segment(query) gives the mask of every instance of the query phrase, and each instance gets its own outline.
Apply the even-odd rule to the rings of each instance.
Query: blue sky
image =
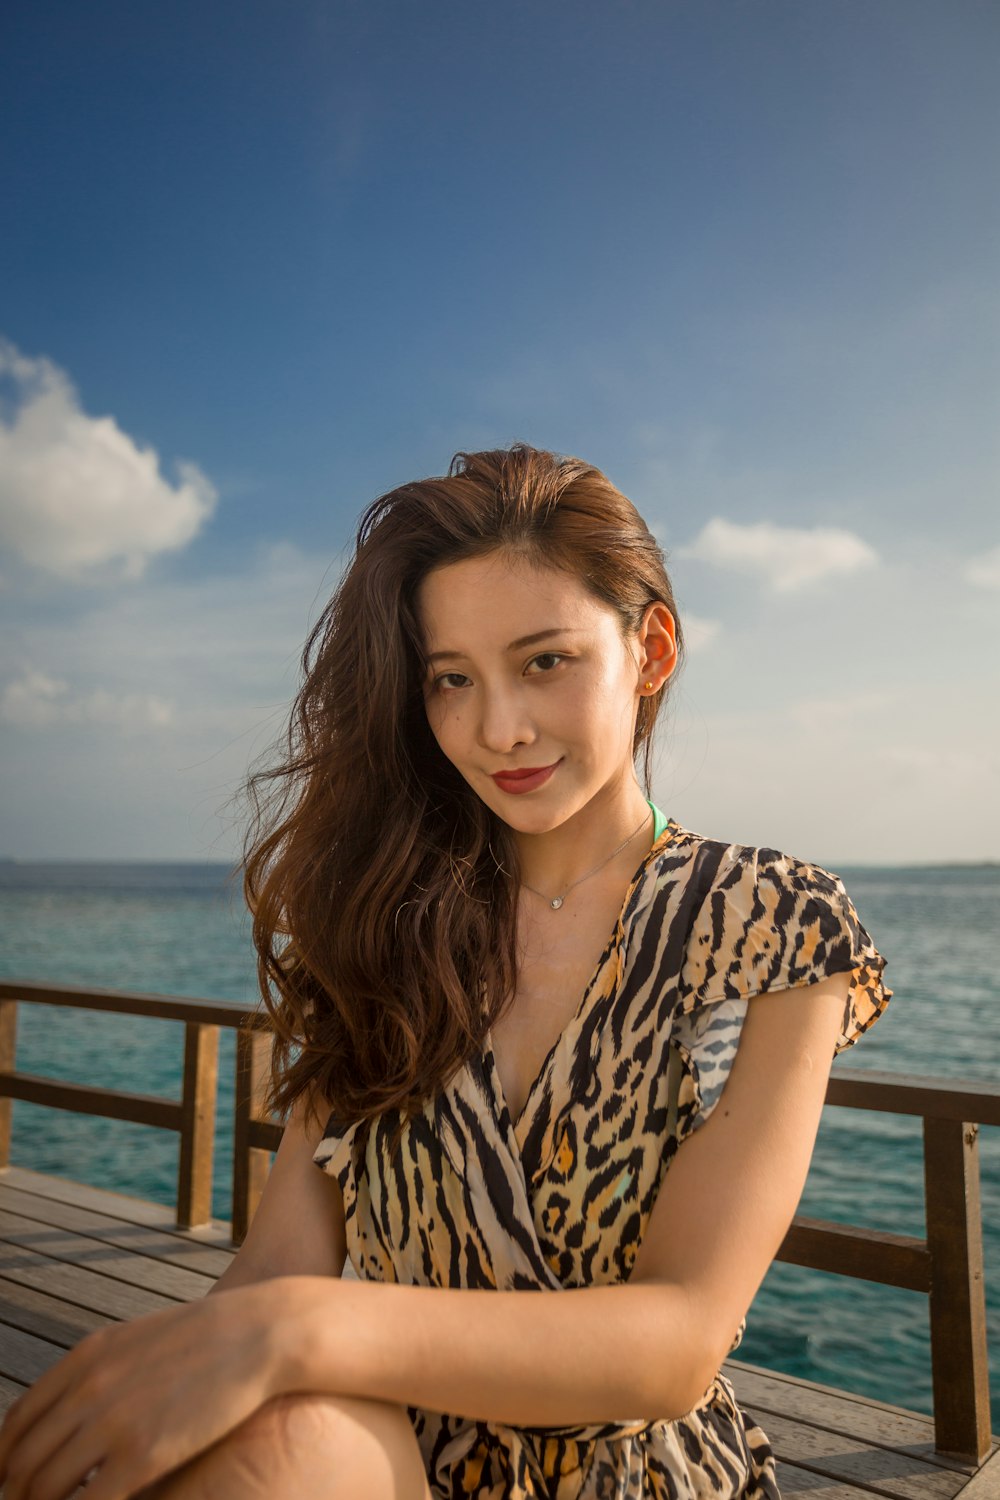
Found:
[[[403,480],[444,471],[455,450],[526,440],[596,462],[633,499],[663,542],[691,649],[661,745],[654,795],[683,824],[720,838],[775,845],[828,864],[1000,857],[997,625],[1000,615],[998,186],[1000,10],[971,0],[764,0],[470,4],[361,3],[33,4],[7,6],[0,29],[0,642],[0,855],[19,858],[231,858],[240,832],[226,798],[282,727],[307,629],[334,585],[358,516],[371,498]]]

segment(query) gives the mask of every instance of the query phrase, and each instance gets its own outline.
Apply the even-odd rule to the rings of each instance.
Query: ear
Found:
[[[649,605],[644,613],[637,637],[640,654],[640,669],[643,684],[650,681],[653,692],[662,687],[677,666],[676,623],[670,610],[661,600]]]

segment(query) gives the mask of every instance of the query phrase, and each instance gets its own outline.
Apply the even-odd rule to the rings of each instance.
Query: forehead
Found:
[[[428,650],[443,646],[456,649],[474,640],[489,644],[496,638],[504,645],[513,637],[548,627],[600,627],[603,622],[617,623],[614,611],[593,595],[575,574],[501,553],[492,553],[436,567],[423,578],[416,594],[417,613]]]

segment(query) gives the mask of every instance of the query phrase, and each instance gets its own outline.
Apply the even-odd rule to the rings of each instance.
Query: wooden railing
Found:
[[[179,1131],[180,1143],[176,1211],[178,1228],[192,1228],[211,1219],[212,1175],[220,1026],[236,1030],[232,1232],[233,1243],[242,1244],[268,1174],[270,1152],[277,1150],[283,1133],[281,1124],[259,1118],[258,1112],[270,1053],[270,1040],[260,1016],[237,1005],[198,999],[26,982],[0,981],[0,1169],[9,1163],[12,1100],[19,1099],[48,1106]],[[19,1001],[180,1021],[184,1024],[184,1065],[181,1100],[60,1081],[16,1070],[17,1008]]]
[[[284,1127],[258,1115],[270,1056],[270,1037],[259,1014],[219,1002],[34,983],[0,981],[0,1170],[8,1164],[13,1099],[176,1130],[181,1135],[176,1210],[178,1227],[191,1228],[211,1217],[212,1159],[220,1026],[236,1029],[232,1242],[241,1245],[267,1179],[271,1152],[278,1148]],[[990,1450],[991,1434],[978,1150],[979,1125],[1000,1125],[1000,1086],[872,1071],[845,1071],[836,1066],[827,1086],[826,1104],[918,1116],[923,1120],[926,1239],[796,1216],[775,1258],[802,1266],[923,1292],[929,1296],[935,1451],[979,1464]],[[23,1002],[177,1020],[185,1026],[183,1085],[179,1101],[28,1075],[16,1069],[16,1007]]]

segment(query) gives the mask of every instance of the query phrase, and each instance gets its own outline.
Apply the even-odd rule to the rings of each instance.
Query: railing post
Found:
[[[270,1061],[272,1041],[271,1034],[259,1029],[242,1029],[237,1030],[233,1174],[232,1239],[236,1245],[242,1244],[266,1183],[270,1165],[269,1151],[251,1146],[251,1126],[261,1105]]]
[[[211,1217],[214,1130],[218,1065],[219,1026],[188,1022],[185,1026],[185,1045],[177,1203],[177,1226],[185,1229],[210,1222]]]
[[[15,1072],[17,1013],[18,1000],[11,998],[0,999],[0,1073]],[[9,1166],[13,1099],[0,1093],[0,1169]]]
[[[930,1320],[935,1445],[938,1452],[981,1463],[990,1449],[991,1439],[977,1123],[924,1117],[923,1126],[927,1243],[931,1259]]]

